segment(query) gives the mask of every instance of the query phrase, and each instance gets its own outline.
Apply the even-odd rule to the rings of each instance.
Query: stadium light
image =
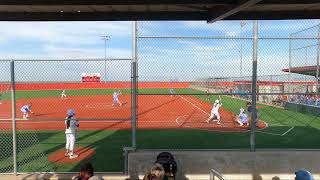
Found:
[[[104,82],[106,83],[107,78],[106,73],[107,66],[106,63],[106,59],[107,61],[106,56],[106,47],[107,41],[111,40],[110,39],[110,36],[106,35],[102,36],[101,35],[101,40],[105,41],[104,42],[104,60],[105,58],[104,65]]]
[[[243,41],[241,38],[240,42],[241,40],[240,55],[240,76],[242,79],[243,73]],[[241,21],[240,24],[241,30],[240,35],[242,38],[243,34],[243,28],[246,24],[248,22],[244,21]]]

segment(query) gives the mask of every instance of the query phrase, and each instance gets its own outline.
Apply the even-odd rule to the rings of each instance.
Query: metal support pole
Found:
[[[240,49],[240,77],[242,77],[243,73],[243,69],[242,71],[243,65],[243,58],[242,60],[243,56],[243,41],[241,38],[240,42],[241,40]],[[241,37],[243,32],[243,26],[241,22]]]
[[[132,68],[132,78],[131,76],[132,80],[131,83],[132,83],[131,87],[132,91],[131,98],[132,96],[131,102],[132,100],[132,147],[135,148],[136,148],[136,137],[137,119],[137,22],[135,22],[137,21],[133,22],[132,35],[132,64],[131,62]]]
[[[250,151],[255,151],[255,122],[257,117],[256,106],[257,85],[257,59],[258,41],[258,21],[256,20],[254,21],[253,32],[253,57],[252,76],[252,108],[253,108],[250,126],[251,131],[250,136]]]
[[[306,48],[305,51],[305,68],[307,66],[308,54],[308,48]],[[305,81],[307,81],[307,77],[305,75]]]
[[[107,78],[106,71],[107,67],[106,62],[106,39],[104,42],[105,46],[104,51],[105,49],[104,54],[104,61],[105,59],[104,64],[104,81],[106,84]]]
[[[288,93],[290,93],[291,87],[291,83],[292,79],[291,74],[292,55],[292,47],[291,36],[292,36],[290,33],[289,46],[289,68],[288,83]]]
[[[12,122],[13,144],[13,160],[14,174],[17,175],[17,144],[16,127],[16,108],[15,85],[15,80],[14,63],[13,59],[10,63],[11,73],[11,94],[12,112]]]
[[[242,40],[243,36],[243,28],[246,24],[246,23],[245,21],[241,21],[240,24],[241,30],[240,35],[241,37],[240,42],[241,40],[240,47],[241,45],[240,50],[240,76],[242,79],[243,73],[243,38]]]
[[[319,60],[320,56],[319,58],[320,48],[320,25],[318,25],[318,37],[317,35],[318,39],[318,43],[317,54],[317,63],[316,78],[316,92],[318,95],[319,91]]]
[[[106,45],[108,40],[110,40],[110,36],[101,36],[102,40],[104,40],[104,81],[106,84],[107,80],[107,74],[106,76],[107,72],[106,73],[107,70],[107,63],[106,62],[107,60],[106,53],[107,55],[106,50]]]

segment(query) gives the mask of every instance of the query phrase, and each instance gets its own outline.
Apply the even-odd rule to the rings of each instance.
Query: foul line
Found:
[[[210,116],[210,114],[205,111],[191,102],[185,98],[180,95],[179,96],[179,97],[189,103],[194,107],[201,111],[207,115]]]
[[[274,135],[280,136],[284,136],[289,133],[293,128],[294,130],[294,127],[291,127],[290,129],[285,132],[281,134],[277,133],[266,132],[262,131],[256,131],[256,132],[265,134]],[[206,114],[209,115],[211,115],[205,111],[188,100],[180,95],[179,95],[181,99],[182,99],[189,103],[194,107]],[[178,121],[179,118],[183,117],[184,116],[182,116],[178,117],[176,120],[176,122],[180,127],[181,125]],[[247,132],[246,130],[245,132]]]
[[[196,103],[197,103],[197,104],[202,106],[203,104],[193,99],[188,99],[190,100]]]
[[[239,131],[226,131],[214,129],[202,128],[198,128],[190,126],[181,126],[184,128],[194,129],[198,130],[202,130],[214,132],[222,132],[220,133],[230,132],[245,133],[249,132],[251,130],[240,130],[239,128]],[[183,116],[178,116],[175,121],[176,121],[176,123],[180,126],[183,124],[179,122],[179,120],[180,118],[190,116],[188,115],[181,115]]]

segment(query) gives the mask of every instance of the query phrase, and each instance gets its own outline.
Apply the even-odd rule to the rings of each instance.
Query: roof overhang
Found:
[[[307,75],[316,77],[317,71],[317,66],[304,66],[302,67],[293,67],[289,69],[290,68],[284,69],[281,70],[284,72],[288,72],[298,74]]]
[[[61,0],[0,0],[0,20],[3,21],[91,21],[120,21],[143,20],[205,20],[209,22],[214,22],[220,20],[240,20],[244,19],[251,20],[256,19],[260,20],[287,19],[320,19],[320,0],[281,0],[283,1],[275,0],[151,0]]]

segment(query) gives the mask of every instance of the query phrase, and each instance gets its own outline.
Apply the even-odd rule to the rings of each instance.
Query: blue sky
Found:
[[[104,58],[104,43],[101,39],[100,35],[110,35],[110,40],[107,44],[107,58],[131,58],[132,53],[131,46],[132,22],[0,22],[0,59],[47,59]],[[243,75],[251,75],[252,49],[252,40],[222,39],[178,39],[139,39],[138,45],[139,55],[139,76],[141,80],[194,80],[207,77],[221,77],[240,76],[240,45],[243,44]],[[240,21],[221,21],[210,25],[205,22],[183,21],[173,21],[169,22],[139,22],[139,36],[223,36],[234,37],[239,36],[252,37],[252,21],[247,21],[241,34]],[[96,72],[104,74],[104,62],[87,63],[81,62],[43,63],[31,62],[17,64],[17,80],[24,81],[44,81],[48,80],[63,81],[71,81],[78,80],[82,72]],[[281,69],[288,67],[288,54],[289,40],[259,40],[258,68],[259,75],[274,74],[281,74]],[[319,24],[320,20],[302,20],[292,21],[259,21],[259,37],[288,37],[290,33]],[[107,62],[107,80],[130,80],[130,62]],[[294,59],[296,65],[313,64],[316,53],[315,48],[310,48],[307,53],[294,51]],[[8,63],[0,63],[1,80],[8,80]],[[317,29],[314,28],[299,36],[317,36]],[[309,41],[293,41],[295,46],[313,43]]]

